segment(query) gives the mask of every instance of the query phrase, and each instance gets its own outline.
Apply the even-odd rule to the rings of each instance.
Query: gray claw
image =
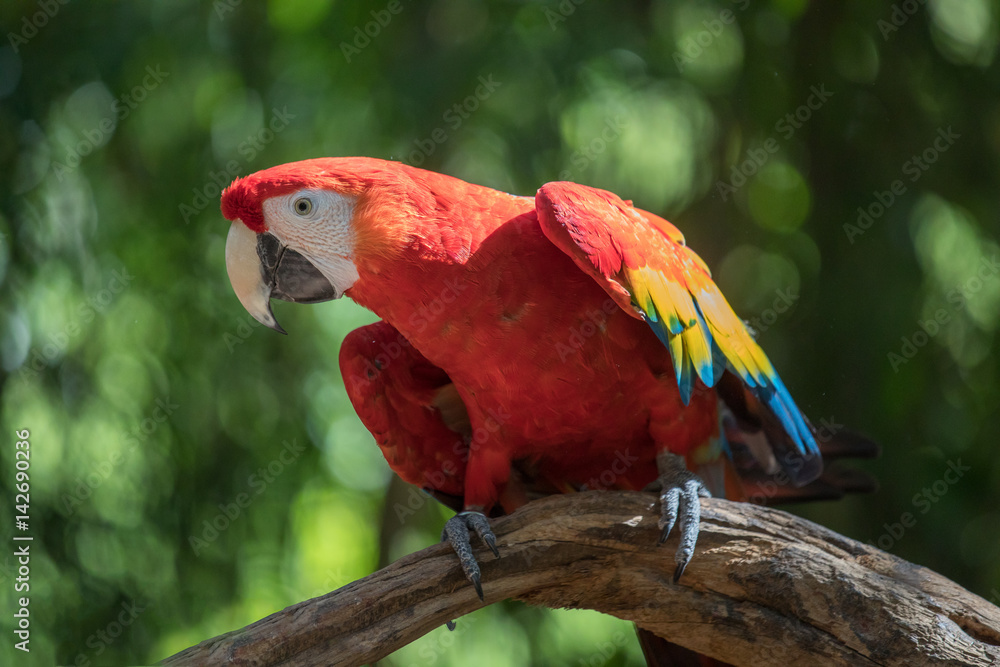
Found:
[[[496,542],[496,538],[492,531],[487,517],[483,513],[466,511],[459,514],[459,516],[464,516],[466,523],[476,531],[479,536],[497,558],[500,557]]]
[[[658,544],[663,544],[668,538],[679,518],[680,543],[675,554],[675,562],[677,566],[674,573],[674,583],[679,580],[693,555],[698,536],[700,520],[700,497],[712,497],[701,479],[687,470],[682,457],[662,451],[656,458],[661,475],[652,486],[659,488],[662,508],[658,525],[662,529]]]
[[[500,557],[496,544],[496,539],[489,525],[489,521],[484,514],[474,511],[465,511],[458,514],[447,521],[442,532],[442,541],[447,541],[455,551],[461,566],[467,578],[473,585],[480,600],[484,600],[481,582],[481,571],[472,549],[469,528],[474,529],[479,536],[490,549],[496,557]]]
[[[664,483],[660,498],[662,507],[661,512],[661,517],[658,524],[662,531],[657,545],[661,545],[666,542],[675,524],[679,509],[680,493],[680,489],[676,487],[669,487]]]

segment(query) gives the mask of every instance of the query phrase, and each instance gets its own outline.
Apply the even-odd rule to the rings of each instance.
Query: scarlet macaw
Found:
[[[606,191],[568,182],[546,183],[534,197],[515,196],[402,164],[367,158],[328,158],[283,164],[234,181],[222,195],[222,212],[231,222],[225,258],[232,285],[243,306],[260,322],[283,333],[270,310],[270,298],[309,303],[348,296],[383,319],[349,334],[340,351],[341,368],[351,402],[399,476],[463,510],[446,523],[444,534],[456,550],[466,575],[482,598],[479,567],[470,549],[470,528],[497,554],[487,515],[515,508],[537,494],[596,488],[660,489],[662,544],[679,519],[676,581],[695,550],[701,498],[713,493],[745,497],[771,475],[791,483],[771,495],[795,496],[793,488],[809,484],[819,495],[839,495],[844,485],[817,480],[823,467],[815,436],[759,345],[722,296],[705,265],[672,224]],[[745,482],[723,472],[733,464],[744,473]]]

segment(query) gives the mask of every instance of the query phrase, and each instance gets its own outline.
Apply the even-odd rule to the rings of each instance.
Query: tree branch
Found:
[[[918,664],[988,665],[1000,662],[1000,609],[936,573],[783,512],[753,505],[704,499],[698,548],[679,585],[672,584],[674,537],[658,549],[657,503],[654,495],[628,492],[592,492],[543,498],[493,522],[502,558],[494,559],[484,547],[477,550],[487,604],[511,597],[534,605],[595,609],[633,622],[677,644],[733,664],[913,665]],[[462,574],[451,548],[440,543],[408,556],[371,575],[320,598],[304,601],[243,628],[205,641],[164,660],[164,665],[355,665],[377,660],[450,620],[483,606]]]

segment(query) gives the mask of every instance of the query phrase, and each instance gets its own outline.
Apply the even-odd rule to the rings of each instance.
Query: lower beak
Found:
[[[231,225],[226,244],[226,265],[231,284],[242,305],[257,321],[280,333],[286,333],[274,317],[270,304],[270,298],[302,303],[316,303],[340,297],[327,278],[303,255],[283,245],[276,237],[269,233],[254,233],[239,220],[235,220]]]

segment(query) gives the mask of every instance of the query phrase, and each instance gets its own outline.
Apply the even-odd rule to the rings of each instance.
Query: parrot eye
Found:
[[[293,205],[294,211],[298,214],[304,216],[309,214],[313,209],[313,203],[311,199],[303,197],[296,200]]]

